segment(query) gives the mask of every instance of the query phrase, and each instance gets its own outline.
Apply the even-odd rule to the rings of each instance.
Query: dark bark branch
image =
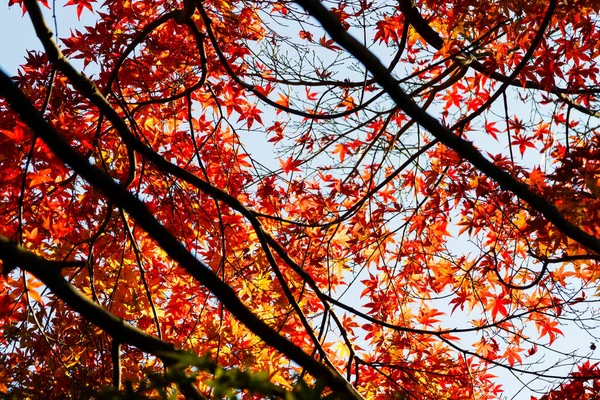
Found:
[[[34,275],[62,300],[88,320],[101,328],[117,341],[131,344],[143,351],[154,354],[158,351],[174,355],[177,351],[176,347],[132,326],[103,308],[84,295],[62,277],[60,270],[54,267],[54,262],[45,259],[33,253],[14,243],[4,236],[0,236],[0,258],[4,264],[4,273],[11,272],[7,269],[18,267]],[[4,88],[4,81],[0,86]]]
[[[412,0],[399,0],[400,8],[405,18],[413,27],[422,38],[429,44],[438,50],[442,48],[444,43],[442,38],[439,35],[424,19],[417,8],[415,8]]]
[[[315,0],[296,0],[309,13],[317,19],[332,38],[367,67],[373,76],[401,109],[410,117],[414,119],[442,143],[456,152],[482,172],[498,183],[500,187],[513,193],[541,214],[567,236],[596,253],[600,253],[600,241],[595,237],[587,233],[567,220],[554,205],[541,196],[535,193],[525,184],[515,178],[487,159],[468,141],[457,136],[449,129],[432,116],[425,112],[411,99],[405,93],[375,55],[345,31],[335,16],[331,13],[319,2]],[[548,17],[556,5],[558,1],[552,0],[549,7]]]
[[[8,273],[10,269],[17,267],[32,274],[43,283],[62,300],[88,321],[101,328],[111,336],[113,343],[111,352],[113,360],[113,384],[116,386],[120,380],[120,358],[118,349],[121,343],[128,343],[145,352],[156,355],[167,366],[178,362],[182,350],[177,349],[174,345],[157,338],[131,325],[108,311],[84,295],[67,281],[63,278],[59,269],[54,268],[55,263],[33,253],[0,235],[0,258],[4,265],[4,274]],[[183,383],[180,388],[187,398],[200,400],[204,398],[194,385]],[[0,78],[5,76],[0,70]]]
[[[585,94],[598,93],[600,89],[596,88],[592,89],[583,89],[573,90],[569,88],[562,88],[555,86],[550,88],[544,87],[537,82],[528,80],[524,82],[515,80],[515,73],[508,76],[488,69],[477,60],[474,60],[468,65],[478,72],[492,79],[500,82],[508,86],[524,87],[524,88],[544,91],[556,95],[559,99],[572,106],[582,113],[595,117],[600,117],[600,111],[589,109],[577,103],[567,95],[572,94]],[[399,0],[400,8],[405,18],[421,37],[430,45],[439,51],[443,46],[444,42],[440,35],[430,26],[422,16],[417,8],[414,7],[412,0]]]
[[[162,248],[191,275],[212,292],[235,317],[269,345],[281,352],[315,376],[325,379],[331,388],[339,392],[341,397],[360,399],[363,397],[339,373],[325,366],[307,354],[300,348],[281,335],[259,318],[241,302],[232,288],[218,278],[210,268],[187,251],[177,239],[162,225],[156,220],[145,204],[97,168],[89,164],[87,160],[73,149],[39,113],[5,73],[0,70],[0,94],[6,98],[11,107],[46,144],[56,156],[76,171],[94,187],[131,215],[138,223],[158,244]],[[132,331],[133,327],[118,329],[123,325],[121,321],[73,289],[60,275],[50,274],[47,270],[40,269],[43,278],[48,280],[47,285],[64,300],[73,302],[79,306],[83,315],[92,315],[91,321],[106,329],[117,330],[121,333]],[[166,350],[173,351],[175,347],[140,331],[146,336],[137,337],[135,346],[144,351],[169,346]],[[89,89],[93,96],[102,96],[93,85]],[[38,4],[34,1],[28,1],[29,13]]]
[[[354,397],[360,397],[353,387],[336,371],[321,364],[273,330],[241,303],[231,288],[223,282],[202,263],[189,254],[173,236],[167,233],[166,229],[155,220],[144,206],[143,211],[148,213],[144,218],[150,217],[154,224],[158,225],[163,232],[154,234],[122,202],[114,198],[116,192],[109,188],[103,189],[91,183],[131,214],[140,224],[161,246],[168,253],[221,300],[227,309],[252,331],[275,348],[301,365],[314,376],[335,377],[329,380],[332,386],[338,385],[340,390],[345,389],[352,393]],[[29,9],[36,31],[50,58],[84,95],[90,99],[107,117],[127,144],[147,158],[159,168],[190,183],[216,199],[221,200],[250,219],[261,238],[266,234],[255,216],[236,199],[185,170],[170,163],[143,143],[131,133],[125,123],[98,90],[93,83],[76,71],[66,60],[56,45],[51,39],[51,35],[46,27],[36,2],[32,0],[25,0],[32,3]],[[171,244],[171,251],[181,252],[179,260],[164,246],[159,239],[177,242]],[[120,187],[124,194],[120,195],[120,200],[130,193]],[[62,161],[68,162],[76,171],[80,170],[69,162],[68,157]],[[130,207],[139,211],[136,206],[131,203]],[[38,127],[42,130],[52,127]],[[132,196],[138,204],[144,205]],[[85,160],[86,168],[91,167]],[[319,343],[315,341],[315,346],[319,348]],[[82,173],[83,179],[89,179]],[[23,118],[29,123],[30,118]],[[206,279],[213,282],[207,284]],[[190,271],[196,269],[195,273]]]
[[[541,42],[548,26],[550,22],[556,6],[556,1],[550,4],[541,25],[531,43],[526,53],[512,72],[506,79],[495,93],[491,96],[476,110],[450,128],[450,131],[460,130],[490,107],[502,95],[504,95],[509,86],[514,82],[517,77],[530,61],[535,51]]]
[[[219,58],[221,63],[232,80],[245,89],[251,92],[263,102],[279,110],[295,115],[314,120],[329,120],[336,119],[348,116],[365,109],[383,95],[383,91],[379,92],[363,103],[349,110],[333,114],[320,114],[317,112],[307,112],[291,108],[277,103],[259,91],[252,85],[242,80],[233,69],[224,55],[221,50],[211,27],[212,21],[206,13],[202,4],[198,4],[198,9],[205,23],[208,36],[212,43],[213,47]]]
[[[105,114],[127,144],[151,161],[159,168],[184,180],[218,200],[223,201],[249,219],[264,244],[270,238],[263,229],[255,215],[235,198],[195,176],[187,171],[172,164],[144,144],[130,132],[124,122],[107,101],[98,91],[93,83],[72,68],[51,39],[43,34],[47,29],[42,26],[44,22],[41,15],[31,14],[38,35],[43,43],[45,48],[51,50],[59,69],[73,82],[74,86],[82,92]],[[124,207],[161,246],[189,272],[220,299],[228,310],[248,327],[252,331],[275,348],[301,365],[313,375],[325,377],[332,376],[336,379],[328,379],[332,386],[339,385],[339,389],[347,389],[356,397],[361,397],[350,384],[334,369],[321,364],[270,328],[241,303],[233,291],[204,265],[194,258],[169,234],[169,238],[177,242],[178,251],[183,250],[188,258],[192,258],[196,264],[200,263],[203,269],[211,274],[221,288],[214,291],[216,287],[206,283],[199,275],[190,272],[195,266],[186,265],[170,253],[153,234],[137,219],[138,217],[115,199],[115,203]],[[105,193],[111,200],[116,193],[108,188]],[[299,315],[308,329],[308,325],[300,311]],[[228,299],[234,308],[232,309],[224,299]],[[159,237],[164,239],[166,234],[158,233]],[[315,340],[315,347],[320,348],[319,342]],[[25,1],[32,1],[32,8],[38,4],[31,0]],[[271,263],[276,273],[279,269]],[[164,231],[165,228],[152,218]],[[306,363],[313,364],[310,368]],[[265,245],[265,252],[269,251]],[[322,357],[326,355],[321,351]],[[284,287],[286,282],[281,282]],[[314,285],[315,290],[320,290]],[[299,266],[296,271],[301,270]]]
[[[121,346],[119,341],[113,337],[111,347],[111,356],[113,364],[113,385],[115,389],[119,390],[121,385],[121,361],[120,350]]]

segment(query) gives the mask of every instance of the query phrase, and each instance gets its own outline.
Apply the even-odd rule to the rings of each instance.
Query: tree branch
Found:
[[[456,152],[482,172],[498,183],[502,189],[510,191],[537,211],[567,236],[593,251],[600,254],[600,241],[594,236],[587,233],[567,220],[554,205],[541,196],[535,193],[525,184],[515,178],[487,159],[468,141],[457,136],[449,129],[432,116],[422,110],[399,86],[395,80],[375,55],[345,31],[335,16],[316,0],[297,0],[298,4],[319,21],[330,36],[363,64],[400,108],[410,117],[414,119],[442,143]],[[557,0],[552,0],[548,9],[547,18],[557,4]]]
[[[325,379],[331,388],[339,392],[341,397],[362,399],[361,395],[340,374],[317,361],[297,346],[281,335],[259,318],[241,302],[232,288],[218,278],[208,266],[188,252],[176,238],[161,224],[156,220],[146,205],[99,169],[89,164],[87,160],[75,151],[38,112],[31,103],[4,72],[0,71],[0,94],[6,98],[11,107],[46,144],[55,155],[77,172],[93,186],[120,207],[127,211],[170,257],[180,264],[186,271],[212,292],[235,317],[269,345],[281,352],[315,376]],[[93,314],[104,325],[114,330],[121,322],[103,309],[98,310],[96,304],[84,297],[85,301],[82,311]],[[51,283],[61,290],[62,295],[74,302],[78,298],[71,290],[63,289],[57,278],[64,285],[68,284],[59,276],[53,275]],[[158,346],[164,346],[165,342],[144,333],[150,343],[140,339],[139,348],[146,351],[151,342]],[[93,86],[90,91],[96,96],[101,96]],[[28,0],[28,11],[30,2],[37,7],[37,2]],[[173,351],[173,345],[168,349]]]

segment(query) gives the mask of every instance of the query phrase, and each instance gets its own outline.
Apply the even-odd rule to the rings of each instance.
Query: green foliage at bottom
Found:
[[[170,365],[163,374],[148,373],[146,382],[135,383],[128,381],[124,383],[122,388],[108,387],[94,394],[94,398],[100,400],[145,400],[149,399],[172,400],[179,398],[181,393],[185,392],[185,388],[195,384],[198,376],[201,372],[209,372],[213,377],[205,382],[211,389],[211,398],[218,399],[239,399],[242,392],[264,398],[291,400],[333,400],[339,398],[333,393],[326,393],[326,383],[322,380],[317,380],[312,388],[300,378],[292,390],[287,390],[270,382],[268,372],[251,372],[238,369],[223,369],[212,362],[208,356],[200,357],[188,352],[178,352],[161,355],[165,359],[170,360]]]

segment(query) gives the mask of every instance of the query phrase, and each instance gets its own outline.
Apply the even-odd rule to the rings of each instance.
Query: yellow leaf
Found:
[[[232,9],[230,0],[213,0],[212,2],[216,8],[223,12],[226,12]]]
[[[50,177],[51,172],[52,174],[52,169],[45,169],[35,174],[34,178],[33,178],[28,186],[33,187],[43,183],[48,182],[54,181],[54,179]]]
[[[33,289],[30,287],[28,287],[28,296],[32,299],[38,302],[43,304],[44,303],[42,298],[39,292],[34,289]]]
[[[341,358],[346,358],[350,355],[350,351],[347,345],[343,342],[340,341],[335,343],[331,346],[331,350],[335,351],[337,355]]]

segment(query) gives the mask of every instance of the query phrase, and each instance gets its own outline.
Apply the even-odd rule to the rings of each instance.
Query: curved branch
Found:
[[[422,38],[429,44],[438,50],[443,47],[444,41],[436,31],[428,24],[414,5],[412,0],[399,0],[399,6],[405,18],[413,27]]]
[[[113,382],[116,386],[120,379],[118,349],[120,343],[128,343],[147,353],[154,354],[167,366],[177,363],[184,351],[177,348],[172,344],[157,338],[129,324],[105,309],[84,295],[71,284],[62,277],[59,269],[53,268],[56,262],[47,260],[29,251],[5,237],[0,235],[0,258],[4,265],[3,273],[7,274],[10,268],[19,267],[23,270],[29,272],[42,282],[62,300],[87,320],[101,328],[113,338],[113,348],[111,353],[113,357]],[[205,398],[194,385],[184,383],[181,388],[189,399],[201,400]],[[4,73],[0,73],[1,78]]]
[[[541,24],[526,53],[512,72],[502,84],[500,88],[491,96],[476,110],[450,128],[451,131],[465,127],[470,122],[480,115],[498,99],[515,80],[531,59],[535,51],[541,42],[547,28],[550,23],[557,1],[553,1],[549,6],[546,12],[544,19]]]
[[[218,44],[211,26],[212,22],[200,3],[198,9],[204,21],[207,34],[211,41],[212,45],[228,75],[238,84],[245,89],[253,93],[254,95],[267,104],[279,110],[295,115],[314,120],[329,120],[336,119],[348,116],[366,108],[385,93],[385,91],[381,91],[365,102],[349,110],[333,114],[321,114],[302,111],[281,105],[277,103],[256,89],[256,87],[243,81],[234,71],[222,52]]]
[[[289,340],[280,335],[243,304],[232,288],[218,278],[208,266],[186,250],[178,240],[161,224],[156,220],[146,205],[99,169],[93,166],[83,157],[74,150],[39,113],[5,73],[0,70],[0,94],[6,98],[11,107],[46,144],[56,156],[76,171],[92,185],[117,205],[127,211],[173,260],[177,262],[193,277],[212,292],[233,315],[266,343],[281,352],[315,376],[324,378],[329,386],[347,398],[362,399],[361,395],[340,374],[317,361]],[[123,323],[103,309],[99,311],[93,302],[89,301],[82,308],[91,313],[110,329],[116,329]],[[149,337],[139,341],[145,350],[152,343],[164,347],[164,342],[145,334]],[[50,274],[50,283],[61,289],[67,284],[62,277]],[[63,289],[68,299],[74,300],[84,295],[74,294],[72,288]],[[35,0],[26,0],[29,12],[35,7],[41,19],[41,12]],[[100,96],[96,88],[90,89],[94,95]],[[173,351],[172,345],[168,350]]]
[[[62,277],[60,270],[55,267],[56,262],[45,259],[29,251],[6,238],[0,235],[0,259],[4,264],[3,273],[7,274],[12,269],[18,267],[32,274],[41,281],[52,291],[82,316],[101,328],[118,341],[131,344],[143,351],[156,355],[158,350],[166,354],[177,353],[177,349],[173,344],[163,341],[136,328],[117,317],[84,295]],[[170,361],[166,355],[164,362]]]
[[[469,65],[474,70],[492,79],[500,82],[507,86],[525,87],[524,88],[544,91],[553,94],[566,103],[572,106],[582,113],[595,117],[600,117],[600,111],[591,110],[576,103],[572,99],[568,97],[568,94],[588,94],[600,92],[599,88],[573,90],[569,88],[561,88],[556,86],[549,88],[544,87],[537,82],[528,80],[523,83],[522,81],[515,81],[515,73],[508,76],[495,71],[491,71],[477,60],[473,60]],[[443,46],[444,42],[440,35],[428,24],[413,4],[412,0],[399,0],[400,9],[403,13],[405,18],[420,36],[429,44],[439,51]],[[526,56],[524,59],[530,58]]]
[[[347,33],[334,15],[327,10],[321,3],[315,0],[296,0],[301,6],[321,23],[324,28],[333,39],[366,66],[377,81],[405,113],[410,117],[414,119],[442,143],[456,152],[482,172],[498,183],[500,187],[511,192],[527,203],[557,227],[562,233],[591,250],[600,254],[600,240],[594,236],[587,233],[567,220],[556,207],[542,196],[535,193],[524,183],[518,180],[486,158],[475,147],[472,143],[457,136],[437,119],[425,112],[404,92],[375,55],[359,42]],[[557,4],[557,0],[551,0],[543,25],[547,25]]]
[[[535,279],[529,283],[525,285],[515,285],[508,281],[504,280],[500,274],[497,266],[493,269],[497,278],[502,285],[514,290],[524,290],[529,289],[537,285],[545,275],[547,271],[548,262],[544,260],[541,271],[537,274]]]

